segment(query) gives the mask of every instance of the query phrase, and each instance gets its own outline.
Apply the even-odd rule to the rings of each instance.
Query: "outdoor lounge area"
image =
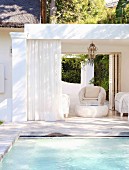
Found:
[[[129,170],[129,0],[92,0],[72,0],[68,1],[52,0],[1,0],[0,3],[0,170],[102,170]]]
[[[52,24],[41,25],[37,24],[26,24],[23,32],[7,32],[10,42],[10,46],[12,43],[11,56],[12,56],[10,61],[10,56],[6,55],[8,59],[4,61],[1,57],[1,82],[0,90],[1,94],[0,113],[0,119],[6,122],[44,121],[52,121],[65,120],[64,117],[72,117],[81,116],[86,117],[86,112],[88,112],[88,117],[103,117],[107,116],[111,113],[115,114],[114,109],[119,112],[117,115],[123,115],[120,109],[120,105],[115,100],[115,96],[120,92],[129,93],[129,87],[127,82],[128,74],[128,49],[129,39],[128,35],[129,25],[95,25],[97,24],[82,25]],[[88,85],[89,81],[94,75],[93,67],[86,65],[87,68],[83,69],[81,73],[81,83],[77,84],[62,82],[61,79],[61,54],[87,54],[87,48],[93,40],[98,49],[97,54],[105,54],[109,56],[109,102],[105,101],[105,90],[101,88],[103,92],[98,95],[99,89],[94,90]],[[119,30],[119,34],[112,32],[108,34],[109,30]],[[87,90],[83,90],[83,94],[79,94],[80,90],[84,88],[85,86]],[[7,61],[10,63],[10,67],[6,67]],[[62,99],[62,93],[64,97]],[[62,113],[62,107],[64,111]]]

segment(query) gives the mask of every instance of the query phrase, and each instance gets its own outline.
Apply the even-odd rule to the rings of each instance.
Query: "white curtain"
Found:
[[[27,110],[28,120],[40,120],[51,121],[62,120],[64,117],[62,113],[62,108],[61,96],[62,92],[61,85],[61,42],[58,40],[28,40],[27,45],[28,50],[27,55]]]

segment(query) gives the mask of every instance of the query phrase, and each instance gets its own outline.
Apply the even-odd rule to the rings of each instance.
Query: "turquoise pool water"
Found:
[[[125,170],[129,170],[129,138],[44,138],[42,139],[20,139],[15,143],[13,147],[0,164],[0,170]]]

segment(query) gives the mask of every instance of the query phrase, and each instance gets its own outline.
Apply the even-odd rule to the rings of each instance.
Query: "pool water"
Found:
[[[31,139],[20,139],[15,143],[13,147],[0,164],[0,170],[125,170],[129,170],[129,138],[122,138],[117,138],[53,138]]]

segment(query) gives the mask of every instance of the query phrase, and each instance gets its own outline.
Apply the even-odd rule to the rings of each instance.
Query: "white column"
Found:
[[[83,65],[85,64],[81,64],[81,85],[82,87],[86,86],[90,86],[94,84],[90,84],[90,80],[94,77],[94,64],[92,64],[86,63],[88,64]]]
[[[12,40],[12,121],[16,122],[17,121],[25,121],[27,120],[26,109],[26,35],[23,33],[10,33]]]
[[[114,56],[115,55],[111,54],[109,56],[109,108],[110,110],[114,110]]]

